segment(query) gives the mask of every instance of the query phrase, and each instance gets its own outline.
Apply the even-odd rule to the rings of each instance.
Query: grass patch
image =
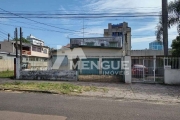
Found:
[[[4,71],[0,72],[0,78],[12,78],[14,75],[14,71],[12,71],[6,70],[8,71]]]
[[[79,94],[83,92],[94,91],[94,92],[96,91],[100,91],[105,92],[104,88],[98,88],[90,86],[84,86],[76,85],[69,83],[51,83],[43,82],[45,83],[41,82],[40,83],[30,82],[14,82],[12,83],[6,83],[0,84],[0,88],[4,89],[19,90],[32,90],[43,91],[54,92],[64,94]]]

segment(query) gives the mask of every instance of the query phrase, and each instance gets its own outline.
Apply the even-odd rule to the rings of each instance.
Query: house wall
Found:
[[[13,71],[14,69],[14,56],[9,56],[6,54],[0,54],[0,57],[1,55],[2,59],[0,59],[0,71],[7,71],[8,70]]]
[[[8,70],[13,71],[14,69],[14,58],[16,57],[15,55],[11,55],[5,54],[0,53],[0,71],[4,71]],[[47,70],[48,66],[48,61],[31,61],[27,60],[28,57],[27,56],[23,56],[23,63],[30,63],[30,69],[33,70]]]
[[[68,49],[64,50],[62,49],[58,51],[53,53],[54,58],[55,57],[59,56],[63,56],[67,55],[68,59],[68,64],[65,66],[61,67],[58,63],[60,61],[60,57],[58,61],[58,59],[55,60],[57,60],[57,64],[53,65],[55,66],[52,65],[52,69],[59,69],[66,70],[64,69],[69,70],[71,67],[70,66],[72,59],[77,58],[77,55],[80,59],[84,59],[83,58],[82,56],[86,55],[86,58],[97,58],[101,60],[103,58],[121,58],[122,56],[122,50],[120,49],[110,49],[94,48],[76,48],[72,49]]]
[[[83,55],[90,56],[99,56],[97,57],[102,56],[106,56],[111,57],[120,56],[124,55],[122,53],[122,49],[113,49],[97,48],[87,48],[83,47],[85,48],[75,48],[71,50],[72,49],[68,49],[64,50],[63,49],[58,51],[57,53],[55,52],[54,51],[53,55],[68,55],[76,57],[85,54]]]
[[[31,56],[43,57],[47,57],[48,59],[49,55],[48,53],[46,54],[42,52],[39,52],[31,51]],[[48,52],[49,52],[49,51],[48,50]]]
[[[0,41],[1,47],[0,52],[4,52],[13,53],[15,52],[15,48],[13,43],[11,42],[6,41],[2,41],[1,43]]]
[[[131,56],[163,56],[164,55],[164,51],[162,50],[132,50],[130,51],[129,51]]]
[[[80,59],[80,66],[78,67],[81,67],[81,59],[83,59],[84,58],[80,58],[84,55],[87,57],[85,58],[96,58],[100,61],[102,61],[103,58],[116,58],[114,59],[120,58],[121,61],[122,54],[122,50],[120,49],[111,49],[93,48],[75,48],[73,49],[68,49],[62,50],[64,49],[59,50],[56,54],[56,52],[53,53],[53,56],[65,56],[67,55],[68,57],[73,56],[73,57],[68,59],[68,64],[65,66],[58,66],[58,64],[54,65],[55,69],[64,70],[69,70],[71,68],[72,70],[72,66],[70,66],[70,61],[71,63],[72,59],[77,57],[77,55]],[[124,81],[122,76],[117,75],[79,75],[78,77],[79,81],[91,81],[112,82],[117,82]],[[102,74],[102,69],[99,69],[99,73]],[[57,62],[58,62],[58,57],[57,60],[56,58]],[[60,62],[60,59],[59,60]],[[52,68],[53,70],[53,67]]]

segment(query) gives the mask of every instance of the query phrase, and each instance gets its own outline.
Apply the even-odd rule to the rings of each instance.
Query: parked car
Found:
[[[135,77],[141,77],[142,79],[143,75],[143,69],[144,71],[144,75],[146,78],[148,74],[148,70],[147,67],[143,66],[145,65],[136,64],[132,66],[132,76]]]

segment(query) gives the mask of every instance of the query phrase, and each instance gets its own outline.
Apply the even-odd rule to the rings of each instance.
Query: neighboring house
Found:
[[[15,53],[15,50],[14,43],[7,40],[3,40],[5,41],[0,41],[0,52],[14,53]]]
[[[44,46],[44,41],[39,39],[35,37],[30,34],[30,36],[27,36],[27,39],[31,44],[40,46]]]
[[[44,46],[44,41],[43,44],[37,44],[37,42],[34,42],[30,43],[22,43],[22,49],[23,61],[22,59],[23,65],[21,66],[27,66],[25,67],[22,68],[28,68],[26,67],[29,66],[28,69],[37,70],[47,70],[48,68],[49,51],[49,47],[48,46]],[[0,44],[0,52],[4,52],[12,54],[15,54],[16,52],[16,41],[1,41]],[[18,54],[20,54],[20,43],[18,40]]]
[[[156,41],[158,40],[154,41],[150,43],[149,44],[149,49],[152,50],[163,50],[163,42],[161,41]]]

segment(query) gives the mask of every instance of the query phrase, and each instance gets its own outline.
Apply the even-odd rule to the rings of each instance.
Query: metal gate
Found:
[[[106,64],[103,64],[102,69],[102,74],[105,75],[120,75],[121,67],[121,58],[102,58],[102,62],[107,62],[108,65],[109,63],[109,68],[106,68]]]
[[[142,82],[163,83],[164,81],[164,73],[163,58],[157,57],[159,58],[139,58],[137,59],[133,58],[132,61],[132,82]]]
[[[87,65],[86,68],[81,68],[81,70],[79,70],[79,74],[82,75],[99,75],[99,69],[94,66],[92,66],[92,63],[95,63],[93,64],[98,65],[99,58],[86,58],[88,59],[84,59],[80,60],[83,61],[80,63],[84,62],[88,62],[85,64]]]

